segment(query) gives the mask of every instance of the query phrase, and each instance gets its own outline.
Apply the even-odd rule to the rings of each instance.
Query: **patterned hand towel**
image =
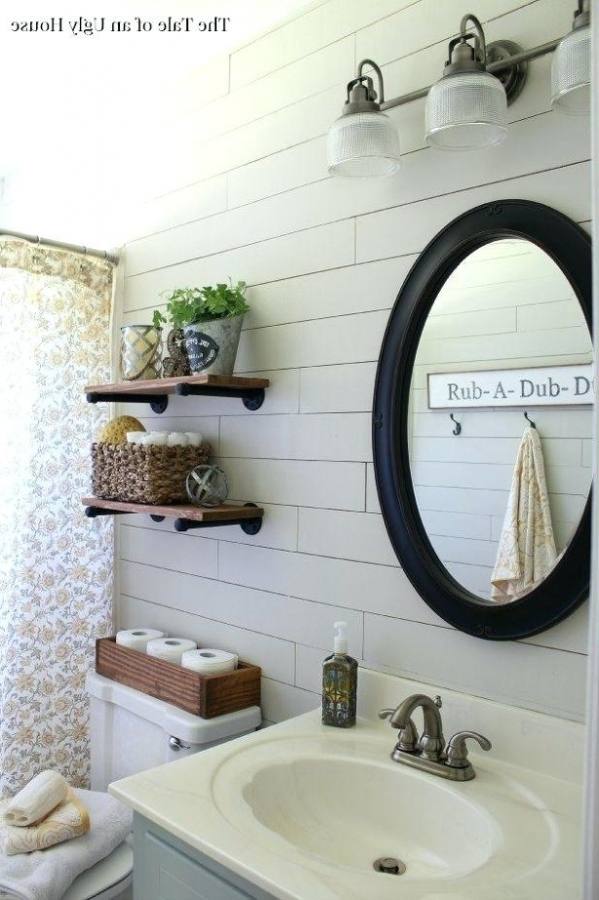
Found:
[[[529,427],[525,430],[519,449],[513,473],[510,493],[498,549],[496,562],[491,579],[491,599],[496,602],[503,603],[516,599],[531,590],[544,579],[554,566],[557,558],[541,441],[536,428]]]

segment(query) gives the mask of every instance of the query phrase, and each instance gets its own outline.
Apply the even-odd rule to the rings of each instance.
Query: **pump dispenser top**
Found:
[[[334,652],[337,654],[346,654],[348,649],[347,630],[347,623],[344,621],[338,621],[334,623],[335,634],[334,639]]]

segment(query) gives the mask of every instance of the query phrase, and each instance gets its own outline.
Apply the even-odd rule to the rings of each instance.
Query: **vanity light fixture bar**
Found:
[[[522,50],[511,55],[507,55],[487,64],[486,71],[492,74],[503,72],[507,75],[511,69],[524,63],[551,53],[556,49],[562,39],[558,38],[528,50]],[[427,96],[432,86],[428,86],[380,103],[380,109],[383,111],[397,107]],[[497,41],[488,46],[488,52],[494,53],[499,52],[502,45],[507,42]],[[506,89],[508,105],[516,98]],[[359,64],[358,71],[368,61],[364,60]],[[525,82],[521,81],[522,87]]]
[[[464,150],[479,149],[499,144],[507,135],[507,106],[519,96],[526,82],[528,61],[553,53],[551,77],[551,106],[573,115],[588,115],[590,103],[590,8],[590,0],[579,0],[571,31],[565,36],[525,50],[511,40],[497,40],[487,46],[483,25],[474,14],[468,13],[461,18],[458,35],[449,41],[447,60],[440,80],[429,86],[389,99],[385,98],[383,73],[376,62],[366,57],[358,64],[356,76],[347,84],[346,97],[341,116],[330,126],[327,142],[328,165],[330,174],[363,177],[395,174],[400,164],[400,144],[398,130],[385,112],[426,96],[425,117],[426,143],[443,150]]]

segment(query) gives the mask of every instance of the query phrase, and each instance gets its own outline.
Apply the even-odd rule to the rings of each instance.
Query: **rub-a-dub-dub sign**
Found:
[[[593,366],[585,364],[504,370],[494,370],[470,372],[428,373],[428,405],[430,409],[477,407],[505,407],[579,405],[593,404]]]

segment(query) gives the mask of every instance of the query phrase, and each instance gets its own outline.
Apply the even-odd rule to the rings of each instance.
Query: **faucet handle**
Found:
[[[395,709],[389,708],[382,708],[378,713],[378,718],[383,720],[391,717],[395,711]]]
[[[463,731],[455,734],[449,740],[446,753],[447,757],[447,765],[453,768],[467,768],[470,764],[468,758],[468,750],[466,744],[467,739],[472,739],[477,741],[483,751],[488,751],[492,749],[492,744],[486,737],[479,733],[471,731]]]

